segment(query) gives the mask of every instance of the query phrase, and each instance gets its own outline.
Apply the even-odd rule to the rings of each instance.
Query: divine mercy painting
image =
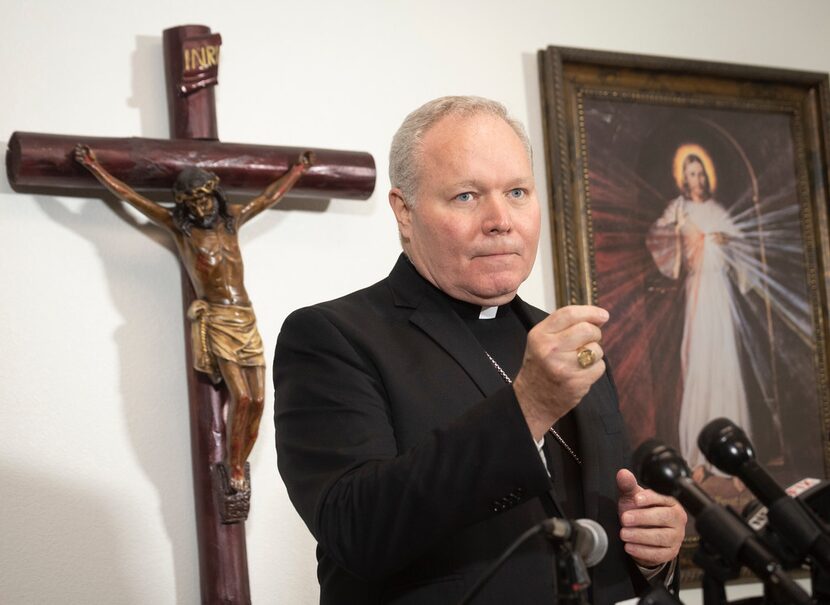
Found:
[[[623,410],[633,444],[656,434],[679,451],[691,467],[694,479],[716,497],[739,506],[753,497],[738,480],[726,477],[706,461],[696,445],[699,432],[713,418],[727,417],[747,431],[758,451],[759,460],[785,486],[805,476],[824,477],[824,467],[815,362],[815,342],[805,265],[804,209],[799,200],[796,151],[790,114],[584,98],[585,153],[588,160],[587,186],[593,230],[597,303],[609,310],[612,318],[604,330],[604,347],[614,370]]]

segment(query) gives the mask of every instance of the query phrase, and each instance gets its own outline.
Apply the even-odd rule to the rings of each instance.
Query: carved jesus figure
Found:
[[[192,325],[194,368],[210,375],[215,384],[224,380],[230,394],[229,409],[224,410],[226,439],[225,464],[228,470],[230,486],[237,491],[249,490],[244,467],[256,439],[264,402],[265,364],[262,341],[258,332],[254,312],[243,282],[243,264],[238,239],[238,229],[249,220],[274,205],[286,194],[313,162],[313,152],[305,152],[285,174],[267,187],[261,195],[244,204],[230,207],[215,174],[196,168],[187,168],[180,173],[174,186],[175,206],[169,210],[144,197],[103,168],[90,148],[80,144],[75,147],[75,159],[86,168],[111,192],[131,205],[172,236],[198,297],[187,312]]]

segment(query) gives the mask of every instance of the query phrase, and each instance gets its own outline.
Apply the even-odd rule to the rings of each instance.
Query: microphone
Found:
[[[590,519],[584,519],[571,520],[560,518],[551,518],[542,522],[544,530],[549,538],[558,541],[569,541],[575,553],[581,557],[587,567],[592,567],[598,564],[605,556],[608,546],[608,537],[603,527],[595,521]]]
[[[726,418],[718,418],[708,423],[698,436],[698,446],[709,462],[725,473],[738,477],[768,509],[769,523],[784,542],[794,549],[799,557],[804,558],[809,553],[825,571],[830,572],[830,538],[823,527],[799,501],[789,496],[784,490],[757,462],[751,441],[742,429]]]
[[[764,582],[775,587],[793,603],[810,604],[810,596],[784,572],[779,562],[757,538],[750,528],[735,513],[713,501],[693,480],[687,464],[679,454],[658,440],[648,440],[639,447],[634,456],[639,479],[642,484],[662,494],[675,497],[696,519],[696,528],[702,539],[731,561],[745,566]]]

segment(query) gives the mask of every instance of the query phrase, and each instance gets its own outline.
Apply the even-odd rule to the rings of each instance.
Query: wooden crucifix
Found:
[[[250,324],[254,321],[242,280],[242,267],[234,228],[277,201],[290,189],[297,197],[367,199],[375,184],[375,164],[369,153],[220,143],[217,134],[214,88],[217,82],[220,36],[204,26],[190,25],[164,30],[163,41],[171,140],[127,139],[22,133],[12,134],[6,157],[9,181],[16,191],[46,193],[71,190],[88,191],[99,182],[169,231],[176,241],[182,261],[193,473],[202,603],[250,604],[244,525],[250,492],[242,466],[253,443],[257,422],[253,421],[257,406],[248,406],[245,419],[232,411],[228,422],[242,428],[239,445],[229,443],[223,412],[240,392],[232,382],[246,374],[246,367],[260,367],[255,348],[258,337],[239,329],[239,323]],[[229,322],[231,336],[242,360],[228,369],[226,356],[211,354],[204,345],[212,330],[226,331]],[[230,210],[213,223],[226,200],[221,188],[235,194],[262,193],[255,199]],[[170,191],[174,184],[177,204],[171,212],[138,192]],[[223,281],[218,272],[210,273],[217,265],[230,272]],[[184,224],[176,214],[180,209],[185,213]],[[205,319],[215,316],[218,327]],[[250,374],[255,383],[262,375]],[[217,386],[212,380],[224,378]]]

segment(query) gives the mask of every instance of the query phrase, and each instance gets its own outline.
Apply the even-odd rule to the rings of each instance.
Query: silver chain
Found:
[[[582,461],[573,450],[555,429],[551,426],[548,430],[557,440],[567,452],[571,455],[578,465],[582,466]],[[512,380],[490,354],[486,351],[484,352],[494,367],[499,373],[504,381],[508,384],[512,384]]]

